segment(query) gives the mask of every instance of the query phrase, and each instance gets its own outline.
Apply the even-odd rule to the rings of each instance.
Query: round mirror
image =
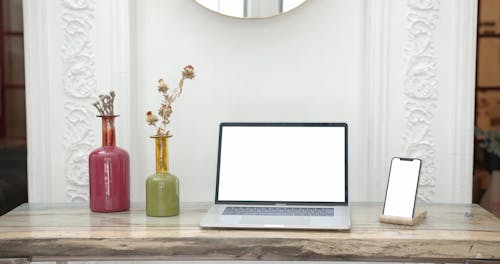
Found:
[[[242,18],[264,18],[279,15],[287,12],[303,4],[306,0],[194,0],[199,4],[217,13],[233,17]]]

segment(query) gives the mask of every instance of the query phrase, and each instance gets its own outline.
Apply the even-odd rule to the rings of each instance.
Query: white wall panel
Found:
[[[355,1],[312,0],[292,12],[275,18],[249,21],[219,16],[202,8],[193,1],[177,0],[117,1],[25,1],[26,58],[30,201],[62,201],[86,199],[86,168],[85,153],[91,144],[100,145],[100,124],[89,106],[96,94],[115,89],[118,95],[117,107],[121,116],[117,121],[118,145],[125,147],[131,154],[131,176],[132,200],[144,201],[144,181],[154,170],[154,143],[148,136],[153,133],[144,121],[145,111],[157,109],[160,101],[156,88],[158,78],[165,78],[170,86],[175,86],[183,66],[193,63],[198,73],[195,79],[186,81],[184,93],[175,104],[171,127],[173,136],[170,146],[171,172],[180,177],[182,201],[211,201],[214,195],[218,123],[224,121],[302,121],[349,122],[349,182],[351,201],[383,200],[390,157],[409,155],[407,132],[414,132],[416,127],[409,126],[407,105],[414,99],[408,97],[408,79],[411,74],[425,73],[423,80],[432,81],[434,97],[422,100],[429,105],[430,115],[424,119],[426,135],[415,141],[420,151],[429,151],[425,158],[430,165],[424,176],[432,181],[423,190],[427,201],[446,202],[470,202],[472,171],[472,142],[476,1],[401,1],[397,0]],[[84,56],[90,68],[84,63],[75,63],[76,70],[84,75],[70,76],[67,70],[73,61],[66,61],[63,45],[88,39]],[[85,98],[68,95],[65,79],[71,77],[81,81],[81,76],[87,76],[85,88],[90,92]],[[84,35],[68,34],[63,19],[68,11],[73,19],[84,22]],[[426,58],[417,60],[417,72],[407,71],[413,64],[411,57],[422,43],[429,43]],[[71,111],[64,107],[69,101],[85,107],[77,119],[71,119]],[[80,179],[81,196],[73,196],[69,190],[74,187],[73,179]],[[78,148],[78,135],[86,129],[85,148]],[[412,31],[412,25],[425,34],[421,44],[414,39],[419,32]],[[83,6],[68,8],[64,3]],[[413,23],[414,19],[423,20],[423,24]]]
[[[26,54],[28,161],[29,200],[33,202],[82,201],[88,200],[88,153],[100,143],[100,123],[91,104],[96,100],[98,94],[113,89],[117,91],[117,111],[126,117],[117,121],[119,145],[130,147],[130,115],[128,106],[130,102],[129,57],[129,24],[128,1],[44,1],[24,1],[26,40],[25,38]]]
[[[436,202],[470,202],[471,198],[474,95],[475,23],[477,7],[477,1],[367,1],[368,21],[366,28],[367,39],[372,41],[367,42],[367,73],[371,93],[369,97],[372,116],[370,120],[370,168],[372,188],[368,200],[383,200],[390,158],[394,156],[412,156],[422,158],[424,162],[419,197],[421,201]],[[418,89],[420,83],[425,84]]]
[[[147,137],[153,132],[143,121],[146,110],[158,108],[160,100],[155,87],[157,79],[163,77],[173,86],[180,75],[181,66],[193,63],[198,73],[196,78],[186,83],[182,97],[175,103],[171,127],[174,136],[171,140],[171,171],[180,177],[182,199],[190,201],[197,200],[213,200],[215,183],[218,123],[225,121],[310,121],[349,122],[349,140],[351,199],[363,199],[364,192],[355,187],[364,184],[361,180],[367,173],[367,160],[357,158],[365,155],[367,142],[367,109],[363,103],[364,89],[362,85],[363,11],[363,1],[311,1],[285,15],[270,19],[246,21],[220,16],[202,8],[192,1],[137,1],[137,80],[137,86],[142,91],[137,97],[136,127],[139,131],[135,140],[144,147],[139,149],[137,177],[145,177],[154,171],[154,155],[153,142]]]

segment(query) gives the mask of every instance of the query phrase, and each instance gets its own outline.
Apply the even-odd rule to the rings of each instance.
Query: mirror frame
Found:
[[[244,20],[253,20],[268,19],[287,14],[299,8],[305,4],[306,3],[311,1],[309,0],[305,0],[301,3],[295,7],[285,12],[284,12],[269,16],[255,17],[243,17],[233,16],[226,14],[218,12],[209,8],[198,2],[198,0],[193,0],[196,4],[206,10],[208,10],[213,13],[219,15],[225,16],[226,17]]]

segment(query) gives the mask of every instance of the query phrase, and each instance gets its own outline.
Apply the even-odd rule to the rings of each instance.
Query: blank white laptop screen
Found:
[[[319,127],[309,126],[302,127],[290,126],[223,126],[221,140],[218,191],[218,201],[262,201],[285,202],[345,202],[345,148],[346,128],[326,126]]]

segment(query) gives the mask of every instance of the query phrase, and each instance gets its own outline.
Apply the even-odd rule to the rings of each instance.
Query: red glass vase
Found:
[[[90,209],[94,212],[115,212],[128,210],[130,206],[130,190],[129,167],[129,154],[123,149],[116,146],[114,122],[116,116],[98,116],[102,118],[102,146],[91,152],[89,156],[89,178],[90,200]]]

